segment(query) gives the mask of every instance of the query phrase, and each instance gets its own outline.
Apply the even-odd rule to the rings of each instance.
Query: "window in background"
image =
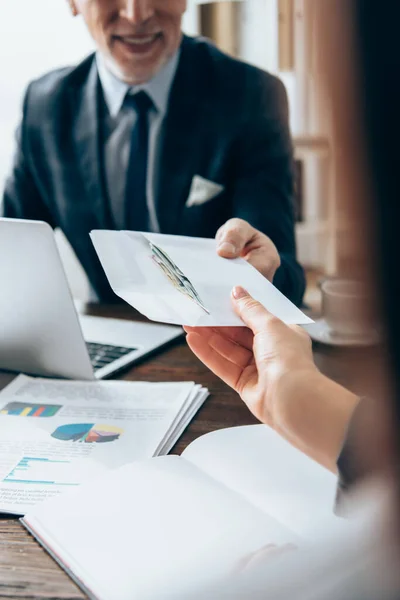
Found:
[[[66,0],[2,0],[0,8],[0,96],[1,100],[0,123],[1,136],[0,141],[0,188],[1,190],[11,162],[14,144],[14,135],[20,116],[23,93],[29,81],[52,69],[75,64],[92,51],[93,45],[80,19],[72,19]]]
[[[31,80],[53,69],[76,64],[94,50],[94,45],[81,19],[72,17],[66,0],[0,0],[0,96],[1,100],[0,123],[0,190],[2,190],[5,178],[10,165],[14,143],[14,133],[20,117],[22,99],[24,91]],[[197,33],[197,18],[195,0],[189,0],[187,13],[184,19],[184,29],[190,34]]]
[[[0,95],[1,101],[0,122],[0,204],[5,181],[11,165],[14,149],[15,130],[20,120],[23,94],[30,81],[51,70],[76,64],[93,50],[93,44],[81,20],[72,17],[66,0],[1,0],[0,7]],[[87,300],[89,296],[89,288],[86,277],[65,239],[58,234],[58,241],[72,290],[76,297]]]
[[[290,126],[294,141],[296,160],[296,199],[298,256],[301,262],[308,267],[321,268],[329,273],[335,272],[337,255],[336,240],[336,220],[334,198],[332,163],[329,144],[330,134],[330,118],[325,105],[319,96],[319,89],[316,83],[316,63],[318,55],[315,32],[315,9],[321,0],[199,0],[199,31],[210,38],[223,50],[252,64],[277,75],[283,82],[287,90],[290,110]]]

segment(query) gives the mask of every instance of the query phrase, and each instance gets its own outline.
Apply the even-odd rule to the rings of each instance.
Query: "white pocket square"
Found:
[[[224,186],[221,185],[206,179],[196,174],[193,178],[191,187],[188,199],[186,203],[186,207],[199,206],[213,199],[213,198],[224,190]]]

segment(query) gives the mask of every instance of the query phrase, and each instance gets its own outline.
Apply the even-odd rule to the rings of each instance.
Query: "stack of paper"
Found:
[[[209,394],[207,390],[192,382],[176,383],[150,383],[115,381],[82,382],[36,379],[21,375],[0,394],[0,512],[23,514],[44,500],[76,487],[105,472],[136,460],[167,454]]]

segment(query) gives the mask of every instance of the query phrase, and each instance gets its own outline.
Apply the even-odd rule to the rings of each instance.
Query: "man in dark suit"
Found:
[[[181,22],[187,0],[68,0],[74,15],[82,15],[99,51],[76,67],[55,71],[32,83],[26,93],[14,167],[6,186],[3,205],[4,216],[39,219],[63,230],[80,260],[99,299],[106,301],[113,297],[88,235],[92,229],[131,229],[203,237],[214,237],[218,231],[219,253],[225,257],[244,256],[298,305],[304,293],[304,274],[296,259],[294,234],[292,148],[288,129],[287,100],[282,83],[273,76],[225,55],[204,39],[194,39],[182,35]]]

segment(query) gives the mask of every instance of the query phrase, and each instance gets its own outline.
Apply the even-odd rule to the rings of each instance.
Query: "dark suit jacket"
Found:
[[[206,40],[184,37],[180,59],[162,132],[162,150],[157,172],[156,210],[162,233],[213,238],[220,225],[233,216],[245,219],[272,239],[281,255],[282,265],[276,275],[275,284],[297,304],[301,302],[304,290],[304,274],[296,259],[294,232],[292,147],[288,128],[287,99],[282,83],[270,74],[226,56]],[[6,186],[3,207],[4,215],[10,217],[45,220],[54,227],[60,227],[68,238],[100,299],[104,301],[116,299],[109,287],[88,235],[92,229],[114,229],[103,177],[103,156],[99,122],[103,101],[94,55],[76,67],[55,71],[30,84],[26,94],[14,168]],[[225,190],[204,205],[186,207],[192,180],[195,174],[222,185]]]

